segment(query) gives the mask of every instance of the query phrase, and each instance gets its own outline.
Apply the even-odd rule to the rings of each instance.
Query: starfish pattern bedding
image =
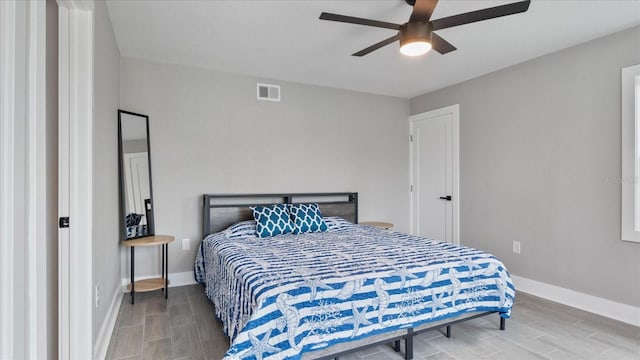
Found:
[[[480,250],[366,226],[351,224],[320,233],[288,234],[263,239],[249,233],[235,237],[224,231],[210,235],[202,241],[196,260],[196,279],[206,285],[206,295],[214,304],[216,313],[231,341],[231,345],[224,359],[300,359],[302,354],[337,344],[458,316],[470,312],[498,311],[503,318],[508,318],[514,301],[515,289],[506,268],[497,258]]]

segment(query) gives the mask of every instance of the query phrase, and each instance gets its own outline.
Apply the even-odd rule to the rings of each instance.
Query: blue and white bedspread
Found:
[[[474,249],[359,225],[352,225],[328,232],[258,238],[250,235],[229,239],[229,231],[212,234],[203,241],[196,262],[196,278],[206,284],[206,292],[232,343],[224,359],[300,359],[302,354],[336,344],[456,316],[469,312],[498,311],[503,318],[508,318],[514,301],[515,289],[503,264],[490,254]]]

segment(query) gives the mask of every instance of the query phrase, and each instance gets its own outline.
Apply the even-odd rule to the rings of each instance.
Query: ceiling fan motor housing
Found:
[[[399,32],[399,38],[401,47],[406,44],[418,41],[426,41],[431,44],[432,39],[431,35],[432,31],[432,26],[430,22],[410,22],[402,25]]]

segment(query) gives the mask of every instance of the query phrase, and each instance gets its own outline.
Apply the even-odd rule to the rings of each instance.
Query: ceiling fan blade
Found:
[[[480,10],[465,13],[438,19],[431,21],[432,27],[434,31],[466,24],[500,17],[524,12],[528,10],[530,4],[530,0],[527,0]]]
[[[455,47],[451,44],[436,34],[432,33],[432,40],[431,44],[433,49],[441,54],[445,54],[456,50],[456,47]]]
[[[368,54],[374,51],[392,43],[398,40],[399,38],[399,34],[396,34],[396,35],[386,39],[368,47],[353,54],[351,55],[360,57]]]
[[[374,20],[367,19],[348,16],[329,13],[323,12],[318,19],[340,22],[369,26],[396,30],[400,29],[401,25],[392,23]]]
[[[409,22],[425,22],[430,19],[437,4],[438,0],[416,0],[413,6],[413,11],[410,18]]]

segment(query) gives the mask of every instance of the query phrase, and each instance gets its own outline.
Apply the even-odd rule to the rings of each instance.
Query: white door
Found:
[[[131,212],[144,215],[146,214],[144,200],[150,198],[148,154],[147,152],[142,152],[138,153],[130,153],[124,155],[125,163],[125,190],[127,197],[127,213]],[[144,216],[140,224],[146,224],[146,216]]]
[[[412,146],[411,147],[412,199],[412,232],[418,236],[459,244],[459,190],[459,157],[458,153],[459,145],[459,106],[455,105],[440,109],[415,115],[410,117]]]
[[[87,359],[96,358],[93,351],[93,275],[92,271],[93,197],[93,72],[93,32],[94,26],[93,3],[89,1],[58,0],[58,25],[59,29],[58,56],[58,161],[58,216],[69,218],[68,227],[60,227],[58,236],[58,359]]]

